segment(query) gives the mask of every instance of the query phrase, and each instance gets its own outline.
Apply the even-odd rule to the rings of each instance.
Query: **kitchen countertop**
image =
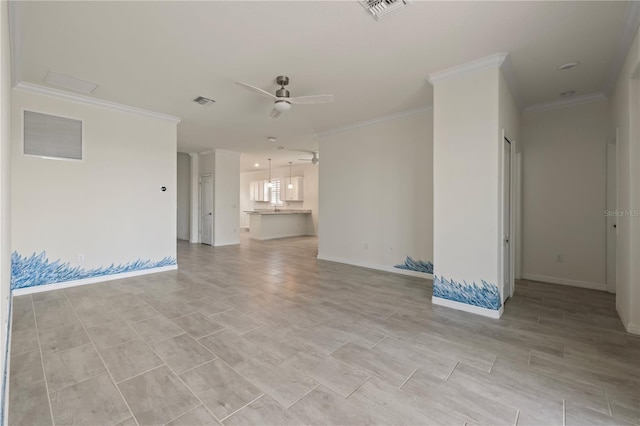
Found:
[[[310,214],[313,212],[310,210],[305,210],[287,209],[275,210],[271,209],[267,210],[262,210],[244,211],[251,215],[271,215],[294,214]]]

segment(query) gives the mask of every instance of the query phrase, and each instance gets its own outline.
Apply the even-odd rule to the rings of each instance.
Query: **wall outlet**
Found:
[[[78,257],[78,262],[84,262],[85,260],[85,255],[83,254],[78,254],[77,259]]]
[[[564,258],[563,254],[558,254],[557,256],[556,254],[555,262],[558,263],[562,263],[564,259]]]
[[[367,250],[368,250],[369,246],[368,243],[364,243],[364,249]]]

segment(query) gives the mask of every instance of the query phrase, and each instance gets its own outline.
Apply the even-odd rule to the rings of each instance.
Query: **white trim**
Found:
[[[375,118],[332,129],[330,129],[314,133],[314,137],[317,139],[321,137],[358,128],[372,125],[387,121],[405,117],[429,111],[433,109],[432,105],[404,111]]]
[[[626,331],[631,334],[640,335],[640,324],[627,323],[625,326]]]
[[[494,310],[480,307],[446,299],[435,296],[432,296],[432,302],[434,305],[438,305],[454,309],[479,315],[496,319],[500,319],[504,311],[504,307],[502,305],[498,310]]]
[[[539,275],[535,274],[523,273],[522,275],[522,279],[527,280],[555,284],[565,285],[574,287],[578,287],[597,290],[606,291],[607,289],[606,283],[600,283],[583,281],[567,279],[562,278]]]
[[[429,74],[427,81],[435,86],[436,84],[451,78],[462,75],[476,72],[488,69],[501,67],[508,55],[508,52],[500,52],[475,60],[449,68],[444,70]]]
[[[212,246],[216,247],[220,247],[225,246],[236,245],[240,244],[239,240],[235,241],[231,241],[221,242],[217,242]]]
[[[320,255],[316,256],[318,260],[322,260],[355,266],[369,269],[373,269],[397,274],[410,276],[433,280],[433,275],[431,274],[415,271],[408,270],[392,267],[386,265],[372,264],[371,263],[355,261],[343,258]]]
[[[524,112],[532,112],[553,109],[561,108],[583,103],[605,100],[609,99],[604,93],[600,92],[593,93],[579,96],[566,99],[561,99],[553,101],[530,105],[524,108]]]
[[[22,6],[20,1],[8,1],[8,22],[10,37],[11,67],[11,71],[12,87],[15,87],[21,79],[22,51],[22,23],[21,10]]]
[[[635,34],[640,24],[640,2],[636,1],[629,1],[625,13],[625,18],[621,34],[616,51],[603,87],[603,93],[607,96],[611,95],[616,82],[627,57],[634,39]]]
[[[178,270],[178,265],[171,265],[167,266],[145,269],[137,271],[106,275],[102,276],[64,282],[48,284],[25,288],[15,289],[12,292],[14,296],[18,296],[43,292],[51,290],[61,289],[98,283],[143,275],[174,270]]]
[[[181,120],[179,117],[168,115],[117,103],[77,94],[62,90],[47,87],[35,84],[24,82],[20,82],[15,85],[15,89],[30,93],[40,94],[71,101],[87,105],[112,109],[123,112],[136,114],[164,121],[172,122],[178,124]]]
[[[511,93],[511,94],[515,101],[518,109],[522,110],[524,106],[524,98],[516,80],[515,73],[513,70],[511,58],[509,55],[505,60],[502,66],[502,70],[503,76]]]

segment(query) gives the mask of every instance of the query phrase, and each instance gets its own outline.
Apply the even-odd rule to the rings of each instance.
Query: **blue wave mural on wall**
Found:
[[[430,261],[416,260],[407,255],[407,257],[404,264],[394,265],[395,268],[414,271],[426,273],[433,274],[433,265]]]
[[[176,258],[172,257],[166,257],[158,261],[144,260],[139,259],[128,263],[88,269],[77,267],[71,267],[69,262],[64,263],[59,259],[53,262],[48,261],[45,250],[39,254],[34,253],[30,256],[22,256],[14,250],[12,254],[11,271],[11,290],[42,285],[77,280],[154,268],[166,266],[177,265]]]
[[[481,280],[481,285],[474,282],[470,284],[464,281],[461,283],[435,275],[433,282],[433,295],[445,299],[493,310],[499,310],[502,305],[500,294],[498,287],[494,284]]]

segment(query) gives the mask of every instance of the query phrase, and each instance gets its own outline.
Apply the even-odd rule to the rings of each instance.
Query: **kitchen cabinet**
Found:
[[[304,177],[297,176],[291,178],[292,188],[289,188],[289,178],[285,179],[286,183],[285,200],[288,201],[303,201],[304,189]]]
[[[259,180],[250,182],[250,190],[249,192],[251,201],[264,201],[268,202],[270,198],[269,195],[268,180]]]

